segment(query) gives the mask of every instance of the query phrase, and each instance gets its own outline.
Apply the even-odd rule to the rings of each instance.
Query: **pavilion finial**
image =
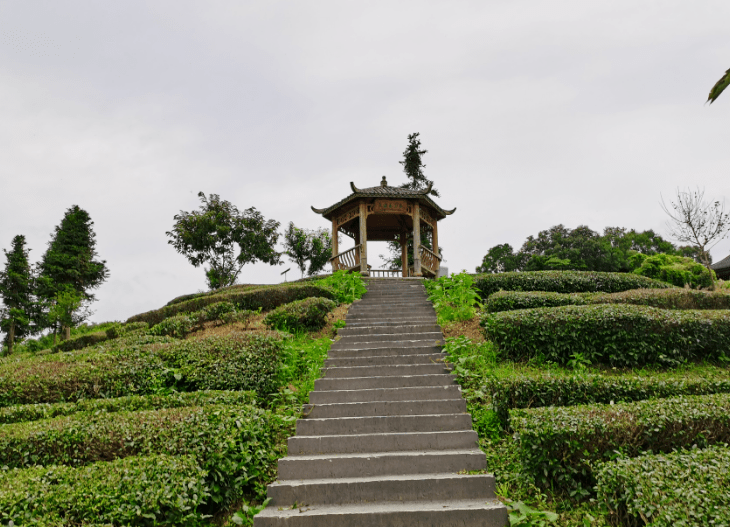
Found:
[[[385,174],[382,178],[380,185],[382,187],[388,187],[386,178]]]
[[[319,214],[323,214],[326,210],[326,208],[320,209],[316,208],[312,206],[311,205],[311,208],[315,213]]]
[[[353,192],[356,193],[360,192],[354,184],[354,182],[350,182],[350,185]]]

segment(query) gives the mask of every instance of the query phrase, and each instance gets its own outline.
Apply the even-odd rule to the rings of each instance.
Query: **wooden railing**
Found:
[[[340,253],[330,259],[330,264],[331,262],[333,272],[340,270],[350,270],[360,267],[360,258],[362,245],[356,245],[356,246],[346,251]]]
[[[437,275],[439,269],[441,257],[437,255],[425,246],[420,245],[420,250],[421,266],[431,271],[435,275]]]
[[[387,269],[389,270],[381,269],[369,269],[369,277],[374,278],[380,277],[381,278],[396,278],[402,276],[402,269]]]

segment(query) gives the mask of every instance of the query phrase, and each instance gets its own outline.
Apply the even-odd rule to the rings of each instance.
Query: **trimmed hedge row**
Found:
[[[566,271],[535,271],[533,272],[513,272],[477,275],[474,282],[481,295],[485,300],[492,294],[500,290],[511,291],[540,291],[562,293],[601,292],[612,293],[641,288],[668,288],[673,286],[638,275],[623,273]]]
[[[149,328],[146,322],[136,322],[128,324],[117,324],[105,330],[84,335],[64,341],[52,348],[52,352],[67,352],[82,349],[105,341],[111,339],[115,339],[132,332]]]
[[[597,305],[592,306],[566,306],[547,309],[538,308],[487,314],[482,317],[481,323],[488,339],[493,341],[502,355],[514,360],[522,360],[539,357],[565,366],[576,353],[591,362],[623,367],[634,367],[653,363],[673,366],[694,359],[721,359],[730,348],[730,311],[695,311],[666,310],[649,307],[628,305]]]
[[[667,309],[730,309],[730,294],[722,291],[706,291],[675,288],[671,289],[638,289],[615,293],[569,293],[500,291],[491,295],[485,303],[485,309],[489,312],[498,312],[522,309],[571,305],[616,304],[628,304],[648,306]]]
[[[276,460],[286,454],[286,438],[294,433],[295,420],[249,405],[206,405],[201,407],[189,407],[148,411],[89,414],[61,417],[53,419],[3,425],[0,429],[0,466],[6,465],[10,468],[26,468],[36,465],[50,466],[54,465],[81,466],[96,462],[136,456],[144,456],[164,453],[173,456],[192,456],[207,473],[206,482],[211,494],[211,500],[220,507],[250,493],[263,502],[267,483],[276,476]]]
[[[199,311],[212,304],[225,301],[234,304],[237,309],[243,309],[256,310],[260,308],[267,311],[288,303],[310,297],[336,298],[331,289],[314,284],[305,284],[303,285],[281,286],[238,291],[236,290],[208,296],[202,296],[163,307],[163,308],[139,314],[129,318],[127,322],[146,322],[151,326],[158,324],[167,318],[183,313]]]
[[[698,396],[684,396],[668,399],[657,399],[611,405],[594,405],[567,407],[552,407],[510,411],[510,421],[517,440],[524,473],[532,476],[539,487],[568,492],[577,498],[588,496],[596,481],[593,469],[596,462],[611,460],[620,451],[622,455],[635,456],[644,451],[656,453],[669,452],[676,449],[730,442],[730,393]]]
[[[571,406],[597,403],[602,404],[637,401],[655,398],[664,398],[685,395],[703,395],[721,393],[730,393],[730,371],[710,376],[690,375],[683,373],[643,376],[634,374],[622,375],[609,375],[591,374],[566,376],[542,372],[520,373],[510,377],[490,378],[485,380],[484,390],[492,395],[492,408],[499,418],[503,426],[507,428],[510,409],[533,408],[552,406]]]
[[[658,455],[644,455],[634,458],[622,458],[600,465],[596,473],[598,500],[607,506],[610,524],[632,527],[643,527],[649,520],[653,527],[695,526],[700,527],[712,526],[719,527],[730,527],[730,449],[725,445]]]
[[[321,298],[315,297],[289,303],[279,307],[270,312],[264,319],[264,323],[269,327],[273,329],[295,331],[299,330],[303,331],[318,330],[325,326],[327,314],[333,310],[337,304],[333,301],[326,298]]]
[[[76,402],[44,403],[11,406],[0,408],[0,424],[5,424],[54,418],[79,413],[89,413],[152,410],[193,406],[199,406],[207,404],[256,404],[256,392],[246,391],[225,391],[205,390],[201,391],[163,395],[130,396],[108,399],[84,399]]]
[[[207,473],[192,456],[155,455],[146,457],[134,457],[108,462],[101,462],[78,468],[63,466],[37,467],[22,469],[0,470],[0,524],[5,525],[44,525],[49,526],[102,524],[125,525],[198,525],[203,516],[198,510],[210,495],[206,482]]]
[[[261,398],[276,391],[280,366],[280,356],[285,336],[276,331],[265,335],[239,335],[180,341],[167,337],[139,335],[108,341],[90,349],[66,354],[45,355],[19,361],[8,361],[0,364],[0,407],[18,404],[45,403],[150,394],[172,389],[179,391],[218,390],[254,390]]]

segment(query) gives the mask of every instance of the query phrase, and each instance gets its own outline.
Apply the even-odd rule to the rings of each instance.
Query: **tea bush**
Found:
[[[325,326],[327,314],[333,310],[336,306],[335,302],[326,298],[307,298],[307,299],[296,301],[279,307],[270,312],[264,319],[264,323],[270,328],[294,331],[305,331],[318,330]]]
[[[532,477],[539,487],[568,492],[576,498],[588,496],[595,484],[593,469],[596,462],[611,460],[619,451],[622,455],[635,456],[644,451],[656,453],[669,452],[676,449],[730,442],[730,393],[650,400],[610,405],[593,405],[566,407],[550,407],[511,411],[510,421],[518,443],[523,470]]]
[[[538,291],[562,293],[600,292],[613,293],[633,289],[670,288],[668,284],[645,277],[626,273],[563,271],[535,271],[531,272],[513,272],[476,275],[474,282],[484,301],[492,294],[500,290],[511,291]]]
[[[256,310],[260,308],[265,311],[270,310],[287,303],[311,297],[319,297],[335,299],[336,295],[330,288],[321,286],[319,282],[312,284],[268,287],[246,290],[234,290],[211,295],[200,296],[155,310],[130,317],[127,322],[136,322],[143,321],[153,326],[172,316],[199,311],[212,304],[220,302],[229,302],[235,305],[237,309]]]
[[[57,345],[52,348],[53,352],[58,352],[62,351],[66,352],[81,349],[104,341],[108,339],[106,331],[100,331],[93,333],[87,334],[74,338],[68,340],[62,341]]]
[[[571,361],[571,357],[580,354],[586,361],[614,366],[631,367],[653,364],[675,365],[694,359],[722,359],[730,348],[730,311],[664,310],[650,307],[627,305],[595,305],[591,306],[569,306],[518,310],[484,315],[481,322],[487,337],[495,343],[502,356],[515,360],[524,360],[536,357],[564,365]]]
[[[655,398],[662,398],[683,395],[701,395],[719,393],[730,393],[730,373],[726,370],[718,370],[711,374],[707,369],[691,375],[686,372],[638,375],[634,373],[617,375],[589,374],[553,374],[544,371],[520,372],[510,376],[490,377],[483,380],[483,390],[492,395],[491,406],[499,418],[502,426],[506,428],[510,410],[520,408],[532,408],[552,406],[570,406],[595,403],[630,402]]]
[[[133,457],[107,462],[100,462],[79,468],[63,466],[34,467],[25,469],[0,469],[0,525],[82,525],[94,524],[135,525],[199,525],[203,514],[198,510],[210,495],[206,481],[207,473],[192,456],[153,455],[145,457]]]
[[[275,477],[277,459],[286,453],[285,439],[293,434],[295,420],[251,405],[207,405],[200,407],[189,407],[148,411],[89,414],[81,414],[45,420],[3,425],[0,429],[0,466],[5,465],[10,468],[28,468],[34,465],[52,466],[60,464],[77,467],[101,461],[137,456],[164,454],[175,456],[192,456],[207,473],[205,483],[210,493],[210,500],[218,506],[223,506],[245,495],[252,495],[263,502],[267,483]]]
[[[165,395],[129,396],[107,399],[83,399],[76,402],[42,403],[22,405],[16,405],[0,408],[0,424],[47,419],[79,413],[90,413],[153,410],[191,406],[201,406],[205,404],[256,404],[256,392],[248,391],[226,391],[204,390],[193,392],[178,392]]]
[[[188,334],[192,332],[196,325],[196,319],[187,314],[180,314],[168,318],[150,328],[149,333],[153,335],[164,336],[169,336],[180,339],[184,339]]]
[[[136,331],[140,331],[148,329],[149,325],[145,322],[133,322],[135,323],[121,324],[116,324],[106,330],[106,334],[108,339],[113,339],[118,338]]]
[[[608,509],[610,524],[632,527],[642,527],[649,522],[652,527],[697,526],[730,526],[730,450],[725,444],[702,449],[693,449],[657,455],[644,455],[634,458],[622,458],[599,465],[596,471],[598,501]]]
[[[485,303],[486,311],[495,312],[543,307],[554,307],[570,305],[617,304],[641,305],[667,309],[730,309],[730,293],[719,291],[704,291],[673,288],[671,289],[638,289],[615,293],[574,293],[566,294],[546,292],[532,292],[500,291],[491,295]]]
[[[640,266],[633,273],[671,284],[680,287],[687,285],[694,288],[705,287],[711,287],[714,278],[710,273],[715,273],[691,258],[660,253],[644,258]]]

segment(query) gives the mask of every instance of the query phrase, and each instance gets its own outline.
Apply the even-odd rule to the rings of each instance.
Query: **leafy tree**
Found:
[[[46,314],[56,301],[58,294],[73,292],[86,304],[93,302],[95,298],[91,291],[99,287],[110,275],[105,261],[97,260],[96,243],[96,236],[92,228],[93,222],[87,212],[76,205],[66,211],[60,225],[55,228],[54,234],[39,264],[38,295],[45,305]],[[65,338],[69,337],[71,325],[63,325]],[[86,317],[90,314],[87,310]]]
[[[677,189],[676,201],[670,202],[670,206],[665,205],[663,198],[660,205],[670,219],[666,224],[672,236],[680,242],[689,244],[697,250],[701,263],[711,272],[711,262],[709,251],[714,245],[727,236],[730,231],[730,214],[725,212],[725,203],[718,201],[707,203],[704,198],[704,190],[698,188],[694,191]]]
[[[202,191],[197,194],[202,203],[199,210],[190,212],[182,211],[174,217],[175,223],[171,231],[165,233],[171,239],[167,241],[195,267],[208,263],[209,267],[205,269],[209,289],[213,290],[235,284],[244,265],[259,261],[273,265],[280,264],[280,254],[274,249],[279,236],[278,230],[280,223],[274,220],[266,220],[256,208],[252,207],[241,212],[230,202],[223,200],[216,194],[210,194],[207,198]]]
[[[419,190],[425,188],[434,183],[425,177],[423,170],[425,166],[422,161],[422,156],[429,152],[421,147],[421,143],[419,137],[420,133],[416,132],[408,136],[408,144],[403,154],[403,160],[399,163],[403,165],[404,172],[410,181],[400,186],[400,188],[405,188],[413,190]],[[437,197],[440,196],[437,190],[432,189],[430,194]]]
[[[15,341],[21,339],[32,332],[32,317],[34,309],[33,292],[34,287],[32,271],[28,259],[29,250],[25,248],[26,242],[24,235],[18,235],[13,238],[10,251],[4,250],[7,262],[5,268],[0,274],[0,294],[5,308],[0,313],[0,329],[6,333],[6,342],[8,354],[12,354]]]
[[[55,328],[59,327],[66,328],[76,327],[87,319],[91,314],[87,306],[84,305],[84,298],[77,292],[69,288],[69,289],[57,293],[48,310],[47,319],[50,326],[54,328],[53,341],[53,345],[56,346],[56,333]],[[69,339],[68,333],[64,338]]]
[[[521,253],[515,253],[511,245],[507,243],[491,247],[484,257],[481,265],[476,268],[476,273],[494,273],[509,272],[519,270],[524,267],[524,255]]]
[[[717,82],[713,87],[710,92],[708,96],[708,101],[711,105],[714,102],[730,83],[730,69],[725,72],[725,73]]]
[[[705,267],[701,264],[690,258],[680,256],[665,254],[656,254],[643,258],[642,265],[633,271],[636,274],[662,281],[681,287],[688,285],[693,288],[708,287],[712,285],[714,277],[714,271]]]
[[[303,278],[306,270],[309,277],[324,269],[331,256],[332,248],[332,240],[330,235],[325,229],[313,230],[300,229],[290,222],[287,229],[284,234],[284,243],[285,253],[297,266],[300,270]],[[307,262],[309,262],[309,266],[307,270]]]

